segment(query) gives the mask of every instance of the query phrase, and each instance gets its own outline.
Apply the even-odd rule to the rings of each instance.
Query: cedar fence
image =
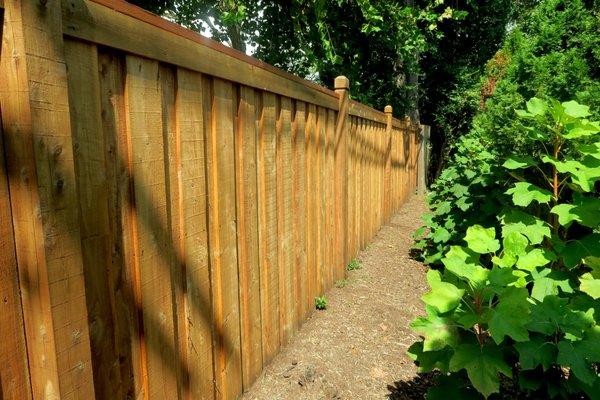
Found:
[[[0,399],[234,399],[248,387],[314,308],[313,300],[345,276],[345,266],[416,189],[421,127],[392,117],[391,107],[380,112],[349,99],[349,81],[339,77],[334,92],[286,73],[118,0],[0,0],[2,47],[0,55],[0,169],[0,334]]]

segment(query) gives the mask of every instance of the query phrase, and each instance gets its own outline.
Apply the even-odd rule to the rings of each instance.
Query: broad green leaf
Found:
[[[531,319],[528,325],[528,329],[532,331],[550,335],[554,334],[559,328],[559,324],[562,319],[564,311],[565,313],[568,300],[555,296],[546,296],[543,301],[534,305],[531,309]]]
[[[511,377],[512,373],[510,368],[504,360],[501,352],[498,347],[489,345],[481,347],[476,344],[461,344],[456,348],[453,356],[450,361],[450,371],[457,372],[464,368],[471,382],[476,389],[486,397],[494,393],[499,392],[499,373],[503,374],[507,377]]]
[[[546,102],[536,97],[534,97],[527,101],[526,105],[527,111],[533,115],[537,116],[541,116],[545,114],[548,109],[548,106]]]
[[[552,199],[552,194],[548,191],[526,182],[516,182],[514,187],[506,191],[506,194],[512,195],[513,203],[518,206],[526,207],[534,201],[535,201],[541,204],[546,204]]]
[[[441,281],[441,274],[435,270],[429,270],[427,273],[427,279],[431,289],[431,291],[421,297],[424,303],[437,309],[441,313],[447,312],[455,308],[459,304],[464,293],[464,291],[449,283]]]
[[[502,257],[494,256],[492,258],[492,263],[501,267],[502,268],[509,268],[516,264],[517,258],[517,256],[510,254],[503,254],[503,256]]]
[[[432,307],[427,307],[427,317],[420,317],[415,319],[410,325],[413,330],[424,337],[423,347],[423,351],[436,351],[441,350],[448,346],[453,347],[457,345],[458,341],[458,331],[455,323],[452,319],[445,317],[440,317],[438,313]]]
[[[559,294],[559,288],[566,293],[573,293],[573,289],[570,283],[569,276],[565,273],[561,271],[546,268],[538,273],[536,270],[532,271],[533,283],[533,287],[531,293],[531,297],[539,301],[543,301],[546,296]]]
[[[593,362],[600,362],[600,330],[600,326],[595,326],[587,332],[583,340],[575,341],[563,340],[558,343],[558,347],[559,351],[557,360],[559,364],[570,368],[577,378],[588,385],[594,385],[595,381],[599,379],[597,374],[591,364]],[[452,369],[452,359],[450,367]]]
[[[554,295],[544,297],[543,302],[534,304],[531,309],[531,319],[527,327],[531,331],[552,335],[559,330],[573,337],[579,337],[594,324],[594,310],[591,309],[586,312],[572,309],[568,304],[568,300]]]
[[[570,139],[576,139],[584,137],[592,136],[600,132],[600,127],[598,122],[593,122],[589,123],[584,123],[578,124],[568,129],[567,133],[563,134],[563,137]]]
[[[538,365],[542,365],[543,370],[547,370],[551,365],[555,363],[558,352],[558,350],[555,344],[547,340],[547,338],[542,336],[536,336],[525,342],[516,343],[515,346],[519,354],[519,360],[521,368],[525,370],[535,369]]]
[[[561,103],[564,110],[564,113],[571,117],[576,118],[584,118],[591,115],[589,111],[589,106],[582,105],[573,100]]]
[[[496,293],[500,293],[506,287],[514,284],[519,278],[513,274],[514,270],[510,268],[505,268],[494,266],[490,271],[488,276],[489,288]]]
[[[577,240],[573,240],[567,243],[561,254],[564,263],[567,268],[573,268],[577,266],[586,259],[592,257],[600,257],[600,233],[594,233],[584,237],[584,238]]]
[[[600,142],[596,143],[583,145],[578,146],[578,148],[579,152],[587,156],[600,160]]]
[[[503,167],[512,170],[526,168],[537,164],[534,158],[530,156],[511,156],[504,162]]]
[[[600,224],[600,199],[585,197],[578,195],[573,198],[573,204],[561,204],[554,206],[551,210],[551,212],[557,215],[559,223],[563,226],[568,226],[574,221],[575,221],[584,226],[595,228]]]
[[[532,244],[540,244],[545,237],[551,237],[551,232],[550,227],[543,221],[536,217],[530,215],[519,210],[511,210],[500,216],[503,224],[502,231],[502,236],[505,237],[512,232],[517,232],[526,236]]]
[[[451,236],[447,229],[441,227],[433,231],[431,236],[432,240],[436,243],[443,243],[447,242],[450,238]]]
[[[519,269],[531,271],[538,267],[544,266],[553,261],[555,261],[556,258],[554,254],[548,250],[540,248],[536,248],[523,255],[519,257],[516,265]]]
[[[489,324],[489,330],[492,337],[498,345],[503,341],[505,335],[518,342],[527,341],[529,337],[526,326],[529,321],[530,308],[530,304],[527,299],[528,297],[528,292],[526,288],[507,287],[499,296],[499,300]]]
[[[600,299],[600,279],[594,279],[591,273],[586,273],[580,277],[580,290],[588,295],[594,299]]]
[[[465,249],[459,246],[451,246],[451,247],[446,256],[442,261],[447,270],[463,280],[469,282],[474,287],[481,287],[487,281],[488,270],[476,264],[478,257],[474,257],[473,253],[468,252],[468,249]]]
[[[506,235],[503,239],[503,249],[506,254],[514,256],[520,256],[524,254],[529,243],[527,238],[522,234],[518,232],[514,231]]]
[[[417,362],[418,366],[419,372],[429,372],[436,369],[444,373],[448,372],[450,360],[453,354],[453,350],[448,347],[438,351],[423,351],[423,342],[416,342],[410,346],[407,352],[410,358]]]
[[[500,247],[499,241],[495,239],[495,228],[485,228],[479,225],[473,225],[467,229],[465,240],[467,242],[469,249],[477,253],[483,254],[496,252]]]

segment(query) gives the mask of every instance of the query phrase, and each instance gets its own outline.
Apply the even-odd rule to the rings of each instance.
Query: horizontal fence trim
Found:
[[[63,33],[68,36],[88,41],[185,68],[260,89],[333,109],[337,108],[338,100],[335,92],[285,72],[218,43],[201,35],[123,2],[114,0],[63,0]]]

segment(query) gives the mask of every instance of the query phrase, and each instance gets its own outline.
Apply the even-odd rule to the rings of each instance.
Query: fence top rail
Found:
[[[128,3],[123,0],[89,0],[95,3],[102,5],[120,13],[157,27],[167,32],[180,36],[204,46],[227,55],[254,66],[265,70],[333,97],[337,98],[336,92],[321,86],[315,83],[301,78],[250,56],[242,52],[222,44],[216,41],[201,35],[197,32],[184,27],[145,10],[135,5]]]
[[[163,62],[235,82],[335,110],[339,108],[339,95],[334,91],[280,69],[220,43],[122,0],[62,0],[63,18],[63,33],[67,36]],[[352,100],[350,107],[351,114],[382,123],[386,123],[386,115],[382,112]],[[401,121],[394,118],[392,123],[397,126]]]

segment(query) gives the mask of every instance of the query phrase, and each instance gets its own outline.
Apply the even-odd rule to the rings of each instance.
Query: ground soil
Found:
[[[425,210],[424,199],[414,195],[404,206],[379,232],[370,245],[357,256],[363,268],[349,272],[347,282],[341,282],[327,294],[328,304],[327,310],[315,312],[291,341],[265,370],[258,380],[243,397],[243,400],[390,399],[423,399],[424,388],[429,384],[429,378],[416,375],[416,368],[406,354],[407,348],[419,338],[409,329],[409,323],[417,316],[424,312],[420,297],[427,289],[425,278],[426,268],[420,263],[411,259],[409,253],[412,242],[411,234],[421,224],[420,217]]]

